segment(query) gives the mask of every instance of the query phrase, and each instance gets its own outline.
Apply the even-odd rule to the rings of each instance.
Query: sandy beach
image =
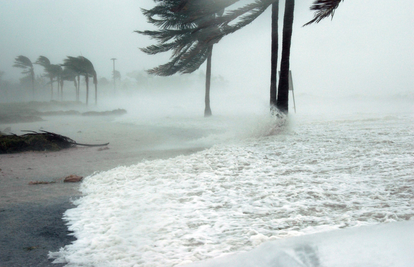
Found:
[[[80,146],[55,152],[28,152],[12,154],[0,154],[0,267],[25,266],[60,266],[52,263],[47,256],[48,252],[57,250],[73,240],[62,219],[62,214],[68,209],[72,207],[71,200],[80,197],[79,189],[79,183],[63,183],[63,178],[71,174],[85,177],[96,172],[105,171],[120,166],[128,166],[146,160],[160,159],[189,154],[199,151],[202,147],[179,146],[187,141],[202,136],[202,132],[195,129],[185,129],[185,135],[182,129],[150,125],[138,125],[123,123],[118,123],[114,117],[48,116],[43,121],[0,124],[0,132],[7,128],[12,133],[20,135],[22,130],[44,130],[60,134],[68,137],[79,143],[97,144],[110,142],[108,146],[100,147],[84,147]],[[48,184],[28,185],[32,181],[53,182]]]

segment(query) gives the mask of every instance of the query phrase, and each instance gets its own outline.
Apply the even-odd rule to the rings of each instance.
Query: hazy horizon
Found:
[[[341,3],[332,21],[327,19],[318,24],[303,27],[301,26],[314,17],[309,8],[314,0],[307,0],[296,3],[291,55],[291,66],[296,93],[320,96],[351,95],[379,96],[398,94],[406,94],[414,92],[414,60],[412,27],[414,20],[410,11],[414,10],[414,5],[412,1],[405,0],[394,6],[385,0],[347,1]],[[79,0],[51,1],[47,0],[27,1],[12,1],[0,0],[0,15],[1,19],[0,34],[3,40],[0,51],[0,71],[4,72],[3,80],[16,81],[22,77],[21,69],[11,67],[17,55],[25,55],[34,62],[41,55],[48,57],[53,64],[61,63],[66,56],[84,56],[91,60],[100,78],[111,80],[112,66],[111,58],[117,58],[116,67],[124,79],[132,71],[143,71],[167,62],[170,53],[151,56],[144,53],[138,49],[156,42],[133,31],[152,29],[139,8],[152,8],[155,4],[152,0],[104,1],[91,0],[85,3]],[[236,94],[256,95],[267,99],[270,82],[270,9],[242,30],[226,37],[213,48],[213,75],[221,76],[228,82],[227,86]],[[35,75],[43,75],[43,70],[41,66],[35,65]],[[187,76],[198,75],[205,71],[205,63],[198,71]],[[283,3],[280,8],[280,27],[282,27]],[[218,89],[212,86],[212,97]],[[200,92],[204,89],[200,84]]]

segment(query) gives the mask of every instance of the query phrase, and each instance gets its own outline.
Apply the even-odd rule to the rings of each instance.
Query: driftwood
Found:
[[[105,146],[110,143],[100,144],[84,144],[78,143],[68,137],[64,136],[54,133],[46,131],[41,130],[40,132],[30,131],[26,130],[27,134],[22,135],[18,136],[14,134],[6,135],[0,135],[0,154],[9,153],[15,153],[27,151],[55,151],[76,146],[89,146],[93,147],[100,146]]]

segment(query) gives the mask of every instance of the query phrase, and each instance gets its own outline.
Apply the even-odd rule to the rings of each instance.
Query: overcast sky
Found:
[[[322,95],[339,94],[369,94],[408,93],[414,91],[414,1],[410,0],[389,1],[383,0],[347,0],[341,4],[332,21],[328,19],[318,24],[301,27],[314,16],[309,7],[314,0],[301,0],[296,2],[291,64],[296,91],[300,93],[310,93]],[[20,70],[12,67],[15,56],[24,55],[34,61],[41,55],[48,57],[52,63],[61,63],[65,57],[83,55],[92,61],[99,77],[111,78],[112,64],[111,58],[117,58],[116,66],[124,78],[129,71],[149,69],[167,61],[170,54],[150,56],[138,50],[155,42],[147,37],[134,33],[134,30],[145,30],[151,28],[141,13],[140,8],[151,8],[155,3],[151,0],[0,0],[0,70],[5,72],[4,79],[17,79],[21,77]],[[268,91],[270,75],[270,9],[251,25],[225,38],[213,49],[213,74],[222,76],[229,81],[230,85],[241,90]],[[42,67],[36,66],[36,75],[43,72]]]

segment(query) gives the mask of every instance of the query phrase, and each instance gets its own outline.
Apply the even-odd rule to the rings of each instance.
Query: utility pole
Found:
[[[116,84],[115,69],[115,60],[118,60],[115,58],[111,58],[111,59],[113,62],[113,73],[114,87],[114,92],[116,92]]]

